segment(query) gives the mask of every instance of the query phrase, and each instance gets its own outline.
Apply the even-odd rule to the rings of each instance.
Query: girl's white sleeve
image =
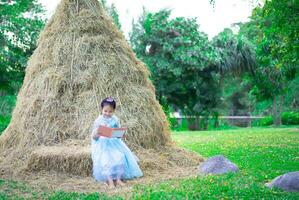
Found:
[[[92,128],[92,132],[91,137],[93,138],[96,134],[97,136],[97,129],[98,129],[101,124],[102,126],[102,122],[101,117],[98,117],[94,122]]]
[[[93,124],[92,129],[91,137],[94,138],[94,137],[97,133],[97,128],[98,128],[97,124],[97,120],[95,120]]]

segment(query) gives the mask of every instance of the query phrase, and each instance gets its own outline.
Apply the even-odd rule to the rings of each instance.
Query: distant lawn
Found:
[[[233,162],[237,164],[240,169],[240,173],[217,176],[210,176],[202,178],[192,178],[180,180],[173,180],[154,185],[149,185],[143,186],[139,185],[134,187],[132,199],[226,199],[299,199],[299,193],[288,193],[277,189],[271,190],[263,185],[277,176],[290,171],[299,171],[299,128],[293,127],[291,128],[256,128],[218,131],[186,132],[173,132],[173,138],[178,145],[197,152],[205,157],[221,154],[225,156]],[[49,199],[96,199],[99,197],[103,199],[122,199],[117,197],[108,197],[102,194],[93,193],[89,194],[60,192],[50,193],[44,193],[31,190],[28,186],[12,181],[0,180],[0,199],[23,197],[33,199],[38,199],[42,198]]]

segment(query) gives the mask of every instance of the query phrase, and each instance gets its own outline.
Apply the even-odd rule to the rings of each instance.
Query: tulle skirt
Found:
[[[106,181],[110,176],[114,180],[119,178],[122,179],[131,179],[143,176],[143,174],[137,162],[137,158],[122,140],[118,138],[112,138],[100,137],[99,139],[95,140],[92,139],[92,146],[91,144],[93,167],[93,174],[94,178],[98,181]]]

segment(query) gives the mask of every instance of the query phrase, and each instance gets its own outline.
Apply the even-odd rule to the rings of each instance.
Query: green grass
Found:
[[[19,182],[11,180],[1,180],[0,178],[0,200],[9,199],[37,199],[35,200],[43,199],[52,200],[71,199],[92,200],[96,200],[100,199],[102,200],[123,199],[119,197],[114,197],[110,196],[110,197],[102,193],[91,193],[87,194],[83,193],[69,192],[59,191],[51,192],[43,191],[39,189],[35,189],[21,182]]]
[[[166,196],[166,199],[180,199],[184,198],[193,199],[285,199],[299,199],[299,193],[289,193],[276,189],[270,190],[263,185],[277,176],[287,172],[299,170],[299,130],[295,128],[282,128],[278,129],[272,128],[252,128],[250,129],[244,129],[220,131],[184,132],[177,132],[173,133],[173,137],[177,144],[186,148],[194,151],[206,157],[222,154],[238,165],[240,172],[236,174],[230,174],[219,176],[210,176],[202,178],[187,179],[180,181],[171,181],[158,185],[148,186],[135,191],[138,195],[134,196],[138,199],[154,199],[161,195]]]
[[[270,190],[263,185],[277,176],[287,172],[299,170],[299,131],[298,127],[274,128],[256,128],[218,131],[184,132],[173,132],[173,138],[178,145],[194,151],[206,157],[222,154],[238,165],[240,172],[217,176],[210,176],[169,181],[158,184],[148,185],[138,185],[133,188],[132,199],[218,199],[299,199],[299,193],[288,193],[278,189]],[[118,199],[118,197],[108,197],[102,194],[93,193],[89,194],[60,192],[48,193],[38,192],[21,183],[5,180],[0,180],[0,199],[21,199],[21,197],[33,199],[38,199],[42,198],[47,199],[96,199],[100,197],[104,199]]]

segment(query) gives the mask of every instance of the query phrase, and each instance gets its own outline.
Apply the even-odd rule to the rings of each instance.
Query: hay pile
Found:
[[[15,176],[21,172],[26,171],[54,170],[58,173],[76,174],[81,176],[90,175],[90,152],[88,146],[90,142],[90,127],[99,113],[99,103],[103,98],[110,96],[114,97],[117,103],[116,115],[121,119],[121,124],[129,128],[128,136],[126,142],[146,164],[141,164],[142,170],[146,172],[147,168],[153,167],[153,162],[160,162],[156,166],[162,166],[163,170],[187,163],[194,165],[194,159],[199,161],[199,157],[172,147],[167,120],[160,106],[155,97],[154,87],[148,79],[149,73],[145,65],[137,59],[123,36],[105,13],[97,0],[62,0],[55,13],[39,37],[38,46],[29,61],[23,85],[17,97],[17,103],[13,113],[10,125],[0,137],[0,163],[1,175],[4,177],[8,175]],[[155,155],[159,153],[162,155],[164,150],[164,160],[154,159]]]

